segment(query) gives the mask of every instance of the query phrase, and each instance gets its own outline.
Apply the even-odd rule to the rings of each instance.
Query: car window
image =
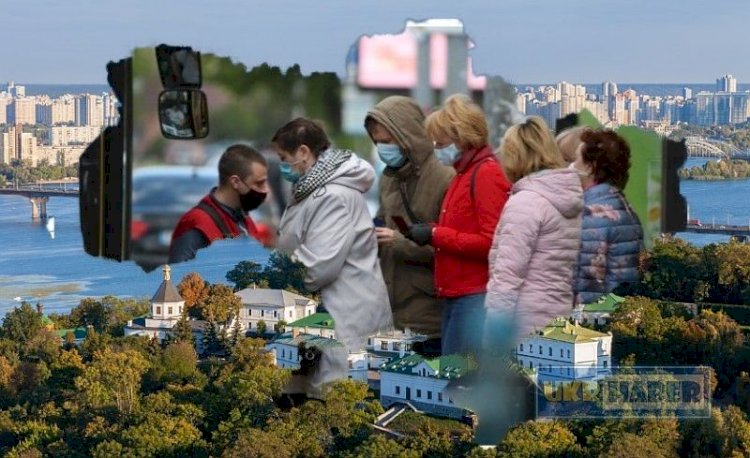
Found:
[[[181,212],[186,210],[197,204],[201,198],[207,194],[216,184],[216,178],[190,175],[179,175],[175,176],[154,176],[133,178],[133,207],[134,211],[158,210],[172,212],[172,211]]]

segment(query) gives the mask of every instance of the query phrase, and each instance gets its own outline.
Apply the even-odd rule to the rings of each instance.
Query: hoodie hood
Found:
[[[579,176],[576,171],[566,168],[561,169],[543,170],[529,175],[516,182],[512,189],[512,193],[523,191],[533,192],[543,197],[566,218],[574,218],[583,211],[583,192]]]
[[[412,99],[402,96],[391,96],[386,98],[369,111],[366,118],[372,118],[387,129],[395,139],[410,162],[418,167],[433,154],[433,145],[424,127],[425,116],[421,109]]]
[[[353,152],[351,156],[347,161],[340,165],[327,181],[327,183],[334,183],[354,189],[362,193],[368,192],[374,183],[375,175],[374,169],[369,163],[358,156]]]

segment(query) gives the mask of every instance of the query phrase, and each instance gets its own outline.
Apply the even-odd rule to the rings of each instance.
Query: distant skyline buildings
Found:
[[[727,92],[732,93],[737,92],[737,81],[735,77],[730,74],[726,74],[716,80],[716,92]]]
[[[84,93],[80,94],[63,94],[53,98],[46,94],[29,95],[26,86],[10,82],[2,86],[0,93],[0,163],[10,163],[19,160],[35,166],[44,161],[51,164],[70,165],[76,163],[84,148],[96,138],[104,127],[117,124],[117,101],[113,94],[106,92],[99,94]]]

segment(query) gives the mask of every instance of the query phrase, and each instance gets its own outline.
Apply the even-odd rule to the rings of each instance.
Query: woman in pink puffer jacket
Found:
[[[530,332],[545,326],[555,317],[569,315],[574,301],[572,285],[580,248],[583,200],[583,193],[578,173],[574,170],[564,167],[564,160],[546,123],[540,117],[529,117],[524,123],[513,126],[506,133],[501,147],[502,163],[507,177],[513,184],[510,197],[501,215],[489,256],[490,274],[485,305],[487,312],[485,339],[496,350],[513,346]]]

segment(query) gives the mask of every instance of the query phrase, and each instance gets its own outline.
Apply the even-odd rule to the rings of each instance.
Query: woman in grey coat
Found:
[[[306,267],[305,286],[312,291],[320,291],[322,304],[334,319],[336,337],[349,352],[362,349],[368,337],[379,332],[392,329],[392,315],[386,287],[378,260],[378,248],[372,220],[364,195],[373,184],[375,175],[372,166],[350,151],[331,149],[329,140],[321,127],[312,121],[304,118],[297,118],[279,129],[271,141],[282,161],[281,172],[283,177],[293,183],[292,198],[283,215],[279,227],[278,248],[291,254],[294,259]],[[325,382],[347,377],[346,354],[328,354],[324,351],[318,376],[311,382],[317,390]]]

